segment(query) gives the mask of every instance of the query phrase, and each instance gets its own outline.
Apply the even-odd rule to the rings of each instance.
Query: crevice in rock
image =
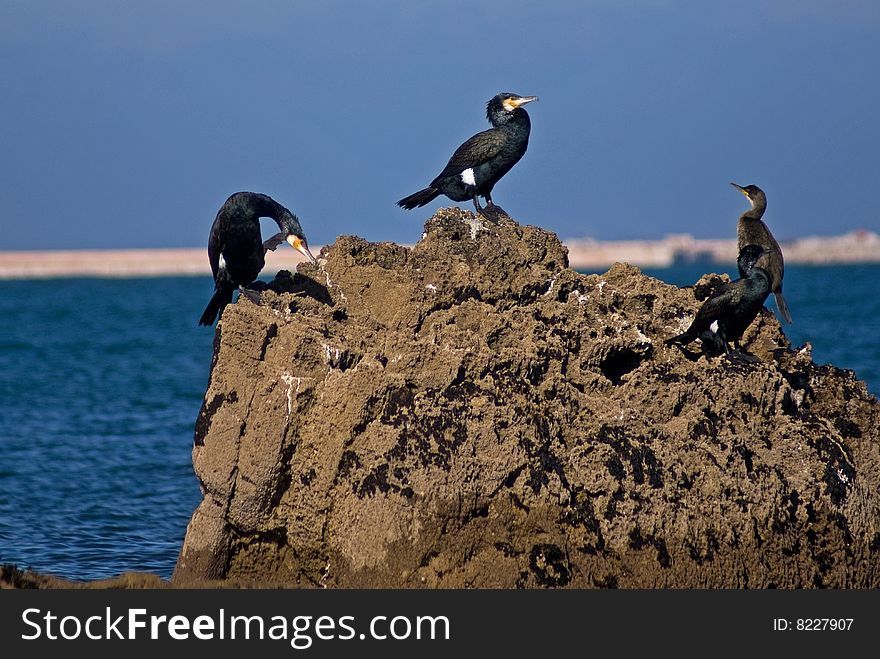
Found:
[[[599,367],[602,373],[612,384],[617,385],[621,384],[621,380],[625,375],[638,368],[643,361],[648,358],[649,355],[637,352],[627,346],[610,350],[607,356],[599,363]]]

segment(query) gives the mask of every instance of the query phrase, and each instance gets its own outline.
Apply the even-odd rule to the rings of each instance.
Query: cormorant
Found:
[[[750,185],[743,187],[735,183],[730,184],[738,190],[748,199],[752,208],[740,217],[737,228],[737,249],[742,250],[744,246],[752,244],[763,246],[766,252],[757,265],[770,273],[772,281],[771,290],[774,294],[777,306],[786,323],[792,323],[792,318],[782,292],[784,272],[784,262],[781,248],[766,225],[761,219],[766,209],[766,195],[760,188],[754,185]],[[741,277],[745,275],[740,271]]]
[[[219,210],[211,228],[208,244],[208,255],[215,282],[215,291],[200,319],[199,325],[210,326],[232,300],[233,293],[237,288],[246,286],[255,281],[265,264],[265,253],[286,241],[295,249],[307,257],[314,263],[316,259],[310,252],[298,218],[287,209],[265,194],[249,192],[237,192],[230,196]],[[274,219],[281,231],[262,243],[259,220],[262,216]]]
[[[487,118],[493,127],[475,135],[458,147],[441,173],[424,189],[400,200],[396,203],[404,209],[412,209],[426,205],[442,193],[457,203],[472,199],[478,213],[483,212],[477,197],[485,197],[489,208],[494,206],[491,195],[494,185],[520,160],[527,150],[530,131],[530,118],[522,105],[537,100],[537,96],[522,96],[511,93],[499,93],[487,103]]]
[[[745,245],[740,252],[737,263],[740,273],[746,273],[741,278],[720,287],[715,294],[703,303],[687,331],[666,341],[667,345],[676,343],[685,345],[697,339],[701,340],[704,353],[711,355],[731,354],[727,343],[733,341],[736,352],[740,352],[739,341],[745,331],[760,311],[771,290],[771,275],[767,270],[757,264],[767,256],[767,250],[761,245]]]

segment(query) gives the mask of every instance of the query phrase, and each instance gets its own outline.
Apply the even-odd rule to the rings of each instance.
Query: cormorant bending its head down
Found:
[[[529,102],[537,100],[537,96],[522,96],[511,93],[499,93],[487,103],[487,118],[493,127],[475,135],[458,147],[443,170],[428,187],[400,200],[396,203],[406,210],[424,206],[442,193],[456,202],[472,200],[478,213],[484,211],[477,198],[483,196],[490,207],[494,207],[491,195],[494,186],[522,157],[527,150],[530,131],[530,115],[521,107]]]
[[[265,253],[286,241],[294,248],[312,261],[317,262],[308,247],[302,228],[297,217],[287,209],[265,194],[249,192],[237,192],[229,197],[220,209],[211,228],[208,244],[208,255],[215,282],[215,291],[200,319],[199,325],[210,326],[232,300],[233,292],[254,282],[265,264]],[[269,217],[278,224],[280,231],[263,243],[261,236],[259,221],[260,217]]]
[[[689,328],[685,332],[666,341],[667,346],[674,343],[685,345],[697,339],[701,340],[703,352],[709,355],[730,354],[728,343],[733,341],[735,350],[741,355],[739,344],[742,335],[760,311],[771,290],[771,275],[757,263],[766,256],[766,251],[761,245],[746,245],[740,252],[737,263],[740,273],[745,273],[741,278],[722,286],[702,304]]]
[[[740,217],[737,228],[738,250],[742,250],[745,245],[758,245],[767,250],[757,265],[765,270],[770,274],[772,281],[771,290],[774,294],[777,306],[782,316],[787,323],[792,323],[792,318],[782,291],[784,272],[784,262],[781,248],[762,219],[767,205],[766,195],[758,186],[750,185],[744,187],[734,183],[730,184],[739,191],[749,200],[751,208]],[[745,276],[741,270],[740,276]]]

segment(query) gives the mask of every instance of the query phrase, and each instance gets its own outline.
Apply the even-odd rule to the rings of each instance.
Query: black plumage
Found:
[[[766,256],[766,249],[759,245],[746,245],[740,252],[737,263],[740,273],[745,273],[741,278],[722,286],[708,299],[702,304],[689,328],[685,332],[666,341],[667,345],[676,343],[685,345],[700,338],[704,354],[714,355],[730,352],[728,343],[733,341],[735,350],[739,351],[739,342],[743,334],[761,310],[771,290],[771,274],[757,264]]]
[[[398,201],[398,205],[407,210],[423,206],[442,194],[457,202],[472,200],[478,213],[482,212],[478,197],[484,197],[489,207],[494,206],[491,196],[494,186],[522,157],[527,150],[530,131],[530,116],[521,106],[538,98],[534,96],[522,96],[511,93],[499,93],[487,103],[487,118],[493,127],[473,136],[456,149],[445,168],[431,183],[428,187]]]
[[[210,326],[232,300],[234,291],[255,281],[265,264],[265,253],[286,241],[295,249],[315,263],[315,258],[310,252],[301,226],[297,217],[286,208],[265,194],[249,192],[237,192],[229,197],[218,212],[210,231],[208,246],[208,255],[215,283],[215,291],[199,321],[199,325]],[[259,221],[261,217],[271,218],[278,224],[280,231],[263,243]]]
[[[774,295],[777,307],[786,323],[792,323],[792,318],[782,291],[784,274],[784,261],[781,248],[762,219],[766,209],[767,202],[765,193],[757,186],[749,185],[744,187],[734,183],[730,184],[738,190],[749,200],[751,208],[740,217],[737,226],[737,249],[742,250],[745,245],[758,245],[766,249],[765,253],[756,265],[766,270],[770,275],[772,280],[771,291]]]

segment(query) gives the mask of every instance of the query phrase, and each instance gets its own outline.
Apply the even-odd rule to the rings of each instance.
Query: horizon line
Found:
[[[211,275],[205,247],[168,247],[164,248],[88,248],[68,250],[0,250],[0,280],[54,278],[70,276],[123,278],[128,277],[190,275]],[[687,262],[734,263],[736,259],[736,238],[695,238],[690,234],[670,234],[661,239],[598,240],[591,238],[571,238],[560,241],[568,248],[569,268],[594,270],[609,267],[617,262],[626,262],[641,268],[661,268]],[[786,264],[825,265],[868,263],[880,263],[880,234],[867,230],[856,230],[834,236],[807,236],[782,243]],[[287,269],[295,271],[297,265],[307,260],[296,251],[280,249],[267,253],[265,271]],[[325,245],[317,245],[313,249],[318,254]]]

